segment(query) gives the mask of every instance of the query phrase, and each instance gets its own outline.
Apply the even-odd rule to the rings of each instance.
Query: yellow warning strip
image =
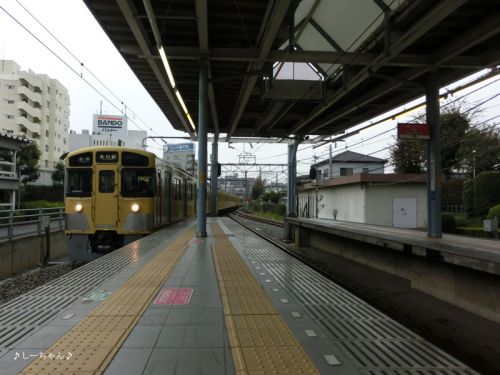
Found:
[[[145,310],[152,301],[186,250],[188,242],[194,235],[194,227],[187,230],[172,244],[151,260],[110,296],[74,327],[49,348],[44,353],[63,354],[67,357],[71,352],[71,359],[47,359],[38,358],[24,369],[20,374],[47,374],[54,375],[61,374],[65,375],[72,374],[102,374]]]
[[[232,354],[236,369],[238,375],[285,374],[320,374],[274,306],[264,290],[237,252],[218,224],[213,224],[211,228],[214,238],[213,255],[224,308],[225,319],[228,331]]]

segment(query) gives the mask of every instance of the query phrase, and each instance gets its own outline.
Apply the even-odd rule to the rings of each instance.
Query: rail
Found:
[[[11,210],[9,205],[0,205],[0,241],[5,240],[11,240],[14,238],[31,235],[44,234],[45,226],[49,226],[51,231],[63,230],[65,225],[64,207],[27,209]]]
[[[267,224],[276,226],[280,227],[284,227],[284,223],[283,222],[279,222],[275,220],[269,219],[267,219],[249,214],[245,213],[240,210],[237,211],[232,214],[236,215],[242,218],[260,222]]]

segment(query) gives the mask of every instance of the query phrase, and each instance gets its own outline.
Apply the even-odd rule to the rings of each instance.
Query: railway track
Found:
[[[245,213],[239,210],[234,213],[230,215],[236,216],[250,220],[251,220],[271,225],[278,227],[284,228],[284,223],[269,219],[267,219]]]

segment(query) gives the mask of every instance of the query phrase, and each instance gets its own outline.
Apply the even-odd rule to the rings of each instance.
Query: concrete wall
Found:
[[[46,239],[44,235],[42,236],[35,235],[35,236],[24,237],[5,242],[0,243],[0,278],[8,278],[24,270],[35,267],[41,262],[45,253],[46,245]],[[61,258],[68,255],[67,240],[66,236],[63,231],[51,232],[51,259]]]
[[[416,198],[417,202],[417,227],[421,228],[427,226],[427,205],[426,186],[423,184],[406,184],[366,185],[366,192],[365,208],[366,212],[366,224],[381,225],[391,227],[393,226],[393,198]]]
[[[295,227],[295,245],[304,248],[306,252],[322,250],[401,278],[401,282],[409,281],[413,289],[421,291],[427,294],[477,315],[500,324],[500,276],[442,262],[434,257],[428,255],[424,257],[414,255],[404,252],[338,237],[326,233]]]
[[[344,186],[340,186],[333,189],[319,189],[318,193],[319,203],[318,205],[319,209],[318,218],[330,219],[334,219],[334,210],[337,210],[336,220],[364,223],[365,217],[364,209],[365,201],[365,192],[360,185],[348,185]],[[299,201],[301,206],[305,200],[300,198],[301,197],[316,196],[315,191],[308,191],[299,193]],[[299,212],[303,212],[303,207],[299,207]],[[314,213],[314,207],[309,212]]]

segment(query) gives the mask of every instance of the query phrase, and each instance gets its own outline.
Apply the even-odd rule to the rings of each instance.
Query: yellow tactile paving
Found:
[[[217,224],[211,226],[215,242],[213,249],[214,261],[223,303],[225,317],[232,354],[236,370],[238,375],[259,375],[270,374],[277,375],[320,374],[317,369],[304,351],[283,320],[262,287],[238,254],[227,237]]]
[[[188,242],[194,235],[194,229],[192,228],[184,233],[170,246],[151,260],[107,299],[103,302],[86,317],[50,347],[45,352],[50,353],[71,353],[71,359],[55,360],[49,360],[38,358],[24,369],[20,374],[41,374],[45,375],[68,374],[84,375],[89,374],[100,375],[106,368],[120,347],[147,307],[157,295],[158,291],[186,250]]]

